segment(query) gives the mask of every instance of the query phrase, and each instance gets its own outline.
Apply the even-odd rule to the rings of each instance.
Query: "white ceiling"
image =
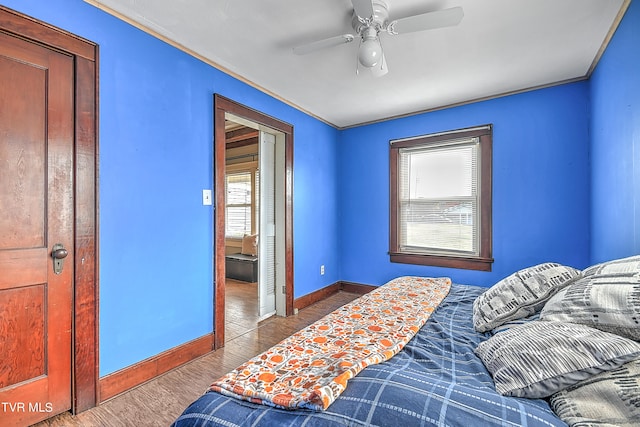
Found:
[[[356,75],[357,41],[302,56],[292,54],[293,47],[319,39],[354,32],[351,26],[352,0],[85,0],[192,53],[219,68],[266,92],[339,128],[355,125],[587,77],[630,0],[387,0],[391,19],[458,6],[464,9],[464,17],[458,26],[394,36],[385,33],[381,37],[389,72],[385,76],[376,78],[365,72]]]

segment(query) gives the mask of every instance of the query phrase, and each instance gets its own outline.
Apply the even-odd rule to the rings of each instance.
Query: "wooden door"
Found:
[[[74,185],[74,68],[73,57],[0,32],[0,324],[0,424],[21,426],[36,422],[71,408],[71,366],[74,259]],[[58,243],[68,252],[61,271],[55,273],[52,252]]]

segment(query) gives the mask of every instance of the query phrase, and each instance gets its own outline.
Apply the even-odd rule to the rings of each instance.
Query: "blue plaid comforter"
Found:
[[[173,427],[254,426],[402,426],[450,426],[473,427],[496,426],[567,426],[552,412],[545,400],[507,397],[497,394],[493,381],[479,358],[473,352],[476,346],[490,335],[475,332],[472,323],[472,303],[486,288],[453,284],[450,292],[425,325],[401,352],[386,362],[368,367],[350,381],[346,390],[327,410],[320,412],[305,410],[288,411],[237,400],[214,392],[208,392],[191,404],[175,422]]]

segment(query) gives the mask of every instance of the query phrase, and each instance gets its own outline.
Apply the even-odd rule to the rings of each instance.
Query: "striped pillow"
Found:
[[[554,411],[562,420],[571,426],[578,425],[583,426],[588,425],[630,427],[640,425],[640,359],[636,359],[614,370],[599,374],[555,394],[550,398],[550,403]]]
[[[533,315],[519,319],[509,321],[493,329],[490,333],[494,334],[506,331],[514,327],[518,326],[534,321],[539,320],[540,314],[538,313],[533,314]]]
[[[503,395],[532,398],[546,397],[567,387],[601,372],[615,369],[623,364],[640,356],[640,343],[583,325],[558,322],[534,321],[497,334],[480,344],[476,349],[477,354],[493,377],[498,392]]]
[[[540,315],[542,320],[561,321],[584,324],[605,331],[640,341],[640,256],[635,256],[596,265],[584,270],[582,278],[561,290],[546,303]]]
[[[477,298],[473,305],[473,319],[475,329],[479,332],[486,332],[510,321],[526,317],[538,312],[553,295],[568,284],[580,277],[580,271],[573,268],[554,263],[544,263],[521,270],[501,280]]]

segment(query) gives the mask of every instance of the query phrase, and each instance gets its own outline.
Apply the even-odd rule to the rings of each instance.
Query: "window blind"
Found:
[[[226,237],[231,238],[241,238],[246,234],[251,234],[252,226],[252,176],[251,172],[240,172],[238,173],[227,174],[226,179]]]
[[[399,185],[398,189],[399,245],[402,251],[412,253],[436,253],[460,255],[479,255],[479,208],[480,204],[478,187],[480,179],[479,174],[479,138],[454,139],[439,145],[426,145],[399,149],[398,160]]]

